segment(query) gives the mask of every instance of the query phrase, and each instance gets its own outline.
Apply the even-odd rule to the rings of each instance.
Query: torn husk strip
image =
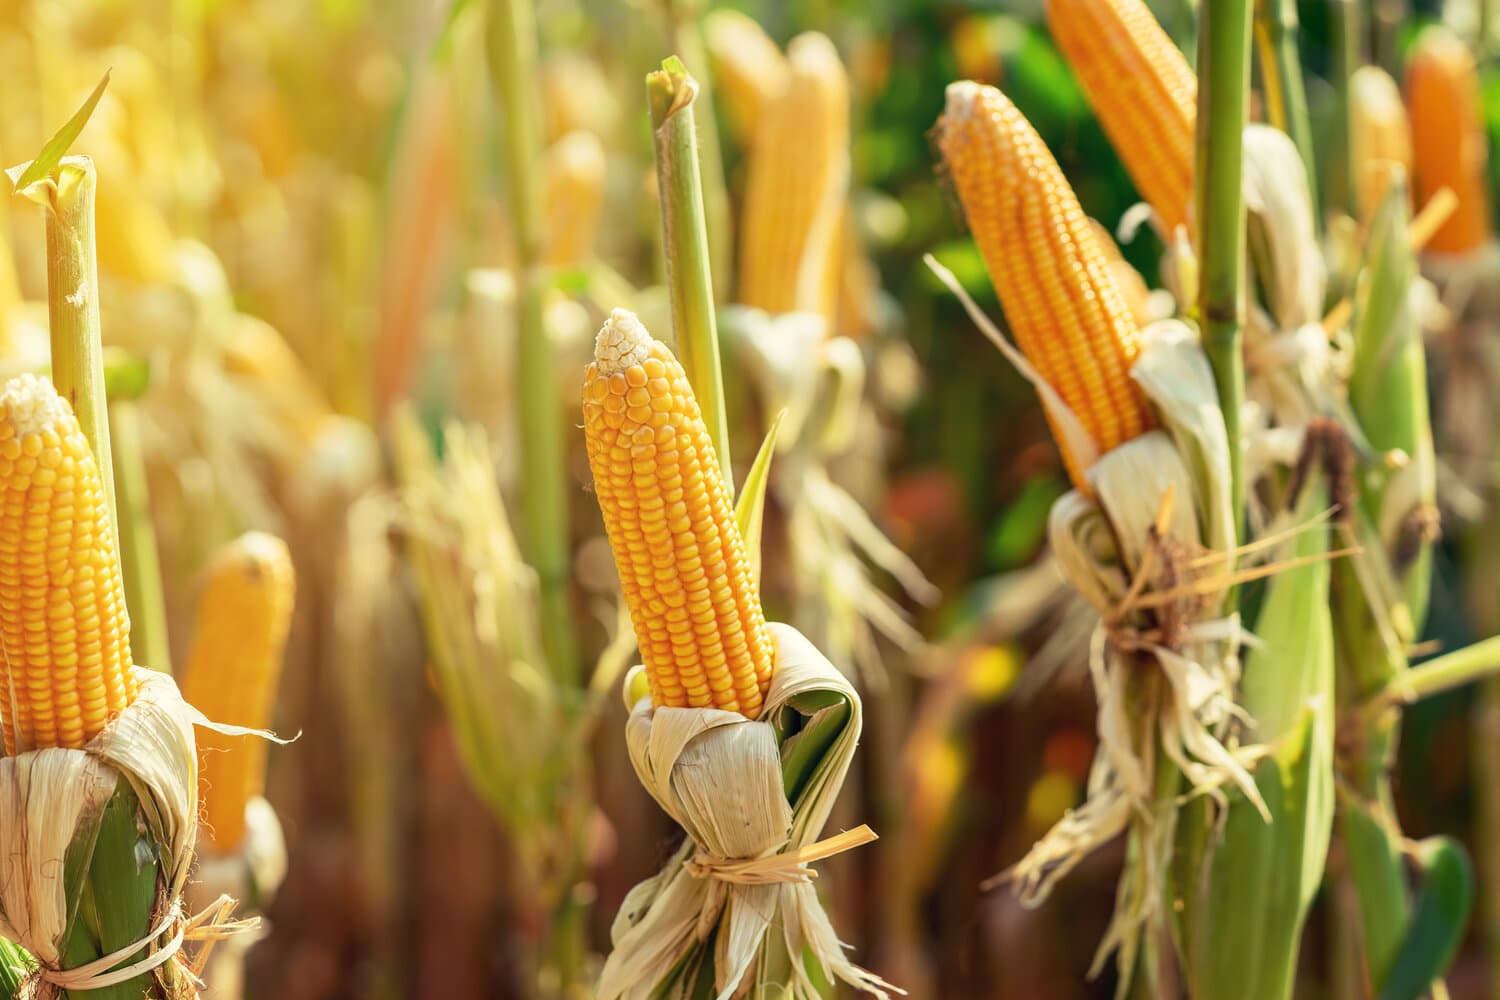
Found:
[[[64,985],[72,992],[99,988],[151,971],[162,996],[197,996],[196,972],[179,949],[184,939],[211,939],[253,924],[227,924],[227,913],[216,914],[211,925],[188,930],[181,897],[193,856],[197,830],[197,754],[193,726],[204,725],[233,734],[250,734],[248,729],[213,725],[182,699],[171,677],[137,666],[138,698],[83,750],[51,748],[0,758],[0,934],[24,946],[41,964],[36,995],[53,997]],[[143,928],[142,937],[85,983],[65,975],[64,949],[78,911],[78,891],[91,866],[99,824],[123,777],[134,794],[137,824],[160,862],[152,929]]]
[[[756,721],[722,710],[656,708],[647,697],[636,702],[625,731],[632,762],[643,785],[687,833],[688,842],[659,873],[636,886],[626,897],[612,930],[613,948],[596,989],[599,1000],[691,997],[704,963],[710,963],[717,1000],[728,1000],[752,977],[756,987],[781,986],[792,1000],[812,1000],[820,996],[807,963],[810,956],[826,975],[885,999],[899,990],[848,961],[798,854],[811,847],[847,849],[863,837],[855,833],[826,845],[818,839],[851,763],[861,728],[861,702],[852,685],[795,628],[771,622],[776,664],[763,716]],[[814,735],[829,739],[803,776],[795,764]],[[769,881],[722,877],[745,866],[778,873]],[[764,969],[775,964],[787,969],[788,982],[765,982]],[[795,735],[782,736],[800,720],[806,724]]]

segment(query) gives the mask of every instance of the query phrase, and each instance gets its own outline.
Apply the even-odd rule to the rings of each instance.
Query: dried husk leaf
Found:
[[[771,952],[788,961],[789,982],[756,984],[779,987],[796,1000],[819,997],[803,956],[811,956],[826,974],[883,999],[896,989],[848,960],[810,881],[747,885],[694,876],[685,864],[699,851],[723,859],[762,858],[803,847],[817,841],[850,766],[862,724],[861,702],[851,683],[794,628],[774,622],[770,626],[776,649],[775,671],[761,720],[713,709],[656,708],[647,696],[637,701],[627,723],[627,745],[638,776],[652,797],[687,831],[688,841],[661,871],[630,891],[611,930],[614,948],[605,965],[596,994],[602,1000],[689,997],[709,941],[713,942],[712,968],[717,1000],[728,1000],[750,976],[764,975]],[[828,744],[814,759],[799,789],[789,799],[783,771],[798,737],[781,738],[793,712],[815,717],[825,711],[848,713]]]

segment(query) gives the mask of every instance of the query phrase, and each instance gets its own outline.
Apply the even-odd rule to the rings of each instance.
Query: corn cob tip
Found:
[[[49,380],[41,376],[27,373],[8,380],[0,391],[0,413],[4,416],[3,424],[19,437],[38,433],[68,421],[72,416],[72,409],[66,400],[56,392]]]
[[[971,80],[962,80],[950,83],[946,88],[943,119],[952,122],[964,122],[975,116],[981,104],[986,86]]]
[[[615,308],[597,335],[595,349],[595,359],[600,375],[617,374],[642,363],[649,357],[653,339],[634,312],[621,308]]]

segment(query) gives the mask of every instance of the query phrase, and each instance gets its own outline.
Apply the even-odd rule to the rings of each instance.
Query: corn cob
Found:
[[[756,718],[761,710],[772,672],[772,646],[742,539],[708,431],[682,368],[666,345],[655,340],[632,313],[616,308],[597,336],[595,361],[588,366],[583,389],[583,410],[587,449],[599,503],[642,654],[653,702],[659,706],[720,708]]]
[[[809,33],[796,37],[789,47],[790,77],[787,87],[764,108],[752,147],[743,209],[739,302],[771,312],[815,311],[833,323],[839,273],[840,219],[847,196],[849,163],[849,86],[846,72],[832,43],[824,35]]]
[[[1380,205],[1396,171],[1409,177],[1412,167],[1412,135],[1399,89],[1388,73],[1376,66],[1361,66],[1350,77],[1351,150],[1354,166],[1358,210],[1362,219],[1368,220]]]
[[[592,256],[594,240],[603,206],[606,165],[604,149],[595,134],[584,131],[576,131],[564,135],[547,150],[545,160],[544,212],[548,222],[544,260],[550,267],[563,267],[580,264]]]
[[[9,381],[0,392],[0,487],[3,491],[3,516],[0,525],[0,671],[6,687],[0,695],[0,715],[7,754],[48,747],[81,748],[137,697],[129,644],[129,624],[111,515],[97,464],[71,408],[46,379],[25,374]]]
[[[292,564],[286,545],[278,537],[253,531],[238,538],[217,555],[208,568],[198,605],[196,634],[184,682],[184,698],[215,722],[263,729],[269,722],[291,619],[295,583]],[[237,850],[245,835],[245,807],[249,800],[263,793],[267,743],[259,738],[200,730],[202,823],[202,840],[218,854]]]
[[[1096,220],[1089,218],[1089,225],[1095,236],[1097,244],[1104,255],[1111,275],[1137,325],[1143,327],[1151,321],[1151,292],[1144,278],[1124,257],[1109,230]]]
[[[1049,30],[1082,85],[1101,124],[1143,198],[1153,208],[1169,232],[1187,224],[1193,189],[1196,77],[1186,60],[1157,22],[1143,0],[1047,0],[1046,11]]]
[[[704,19],[704,35],[714,74],[714,83],[727,108],[730,123],[739,142],[744,146],[754,140],[762,111],[788,84],[790,69],[786,58],[776,44],[753,18],[735,10],[715,10]]]
[[[1486,190],[1487,146],[1480,106],[1479,82],[1473,56],[1463,41],[1446,29],[1436,27],[1425,29],[1414,44],[1406,74],[1406,96],[1410,114],[1414,155],[1414,189],[1417,203],[1422,205],[1444,186],[1450,188],[1457,198],[1457,207],[1426,245],[1432,251],[1448,254],[1466,253],[1483,245],[1490,237],[1489,205]]]
[[[1145,432],[1155,423],[1141,392],[1128,375],[1138,353],[1138,329],[1112,277],[1109,262],[1075,196],[1045,145],[1013,104],[997,89],[965,81],[948,86],[945,111],[936,126],[937,142],[1019,347],[1082,424],[1102,454]],[[1083,468],[1054,421],[1053,427],[1072,479],[1082,489],[1087,489]]]

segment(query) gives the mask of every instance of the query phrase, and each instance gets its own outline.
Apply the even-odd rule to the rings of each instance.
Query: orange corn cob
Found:
[[[1353,159],[1358,207],[1361,219],[1368,220],[1380,205],[1396,172],[1409,177],[1412,167],[1412,140],[1410,126],[1397,84],[1385,71],[1375,66],[1361,66],[1350,77],[1351,153]]]
[[[1082,85],[1107,136],[1124,163],[1141,197],[1152,206],[1170,233],[1187,224],[1192,197],[1196,103],[1196,76],[1184,57],[1157,22],[1143,0],[1047,0],[1046,15],[1051,34]]]
[[[6,754],[51,747],[82,748],[135,699],[137,692],[129,644],[129,624],[111,515],[98,466],[71,408],[44,377],[25,375],[10,380],[0,391],[0,502],[0,643],[0,673],[6,689],[0,693],[0,711]]]
[[[598,500],[645,665],[653,702],[660,707],[714,707],[758,718],[771,677],[773,649],[742,540],[710,436],[683,370],[669,349],[650,335],[633,313],[616,308],[597,336],[595,361],[588,366],[583,389],[583,413],[588,454]]]
[[[1019,348],[1077,417],[1102,454],[1150,429],[1155,421],[1129,371],[1138,353],[1138,328],[1111,274],[1110,264],[1076,198],[1046,146],[1013,104],[997,89],[965,81],[948,86],[945,110],[936,127],[937,141]],[[1083,467],[1054,423],[1053,428],[1074,484],[1087,490]]]
[[[1415,42],[1406,73],[1406,96],[1410,114],[1414,155],[1414,195],[1420,206],[1445,186],[1453,190],[1458,206],[1428,242],[1427,248],[1438,253],[1459,254],[1477,249],[1490,239],[1489,203],[1486,190],[1487,144],[1481,113],[1479,83],[1473,55],[1463,41],[1445,27],[1426,28]]]
[[[763,108],[787,86],[790,72],[787,60],[777,45],[754,19],[741,12],[726,9],[712,11],[704,20],[705,41],[712,64],[716,92],[726,105],[729,121],[740,144],[748,144],[754,139]]]
[[[286,546],[278,537],[253,531],[237,539],[218,554],[208,567],[197,613],[197,626],[183,687],[184,698],[214,721],[260,729],[268,727],[291,619],[295,588],[293,566]],[[236,851],[245,836],[245,804],[263,793],[267,744],[262,739],[200,730],[202,825],[202,841],[218,854]]]
[[[1137,325],[1143,327],[1151,321],[1150,290],[1144,278],[1124,257],[1109,230],[1091,217],[1089,223],[1101,251],[1105,257],[1112,277]]]
[[[823,35],[809,32],[794,39],[788,50],[791,72],[788,86],[763,109],[751,152],[743,211],[738,301],[774,313],[813,310],[833,323],[839,275],[841,231],[839,224],[847,198],[849,163],[849,83],[835,46]]]

